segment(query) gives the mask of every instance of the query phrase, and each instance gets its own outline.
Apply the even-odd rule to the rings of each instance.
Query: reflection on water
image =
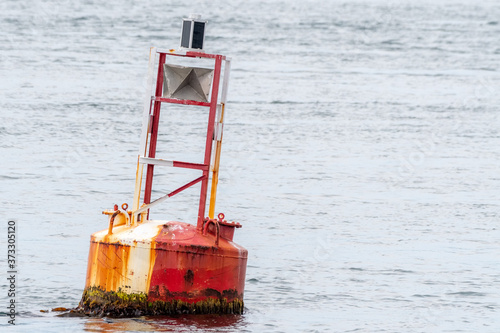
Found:
[[[92,332],[115,332],[130,331],[153,332],[165,332],[169,331],[182,332],[233,332],[236,330],[241,330],[243,326],[244,317],[239,315],[182,315],[177,316],[170,316],[146,317],[119,319],[111,318],[92,318],[86,321],[84,327],[85,331]]]

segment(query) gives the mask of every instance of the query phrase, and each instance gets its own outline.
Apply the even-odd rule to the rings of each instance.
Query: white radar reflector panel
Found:
[[[211,87],[214,70],[212,69],[193,67],[187,67],[169,64],[164,64],[164,74],[163,97],[166,98],[172,98],[182,100],[191,100],[201,102],[208,102],[208,97]]]

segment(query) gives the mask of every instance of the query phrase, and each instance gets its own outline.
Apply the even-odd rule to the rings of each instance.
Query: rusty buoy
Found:
[[[134,196],[131,210],[124,204],[102,212],[108,216],[108,228],[91,235],[91,239],[85,288],[77,311],[88,315],[103,316],[131,316],[188,313],[222,313],[241,314],[244,308],[243,299],[248,250],[233,242],[234,229],[242,227],[239,223],[226,221],[223,213],[214,218],[222,138],[222,133],[230,67],[230,59],[222,55],[207,54],[200,49],[162,50],[151,47],[149,66],[148,93],[144,101],[144,107],[140,149],[137,159],[137,169]],[[161,105],[170,103],[208,108],[208,119],[203,163],[182,162],[155,158]],[[150,209],[199,182],[201,186],[196,224],[171,221],[149,220]],[[200,177],[155,200],[151,200],[154,168],[163,166],[195,169],[202,173]],[[166,58],[201,58],[215,62],[213,68],[185,67],[166,63]],[[141,191],[144,167],[146,166],[145,189]],[[210,193],[208,218],[205,213],[209,187]],[[156,80],[153,73],[157,69]],[[219,95],[219,85],[223,88]]]
[[[226,313],[239,314],[243,312],[243,296],[247,257],[247,250],[234,243],[232,238],[235,228],[240,228],[241,224],[222,220],[205,219],[202,232],[189,223],[156,221],[148,221],[134,227],[124,224],[113,228],[113,232],[110,236],[107,229],[92,234],[85,290],[78,309],[89,315],[126,316],[192,313]]]

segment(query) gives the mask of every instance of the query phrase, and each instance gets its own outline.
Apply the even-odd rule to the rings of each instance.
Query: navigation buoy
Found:
[[[223,213],[214,218],[222,138],[222,133],[230,67],[230,59],[222,55],[203,53],[199,41],[204,41],[204,22],[197,17],[184,20],[182,42],[194,38],[187,48],[163,50],[151,48],[150,53],[147,95],[145,99],[134,195],[131,211],[126,203],[102,213],[108,215],[108,228],[92,234],[91,239],[85,288],[77,311],[88,315],[113,316],[131,316],[188,313],[224,313],[241,314],[243,310],[243,298],[247,259],[247,250],[233,242],[234,229],[242,227],[239,223],[226,221]],[[156,158],[156,146],[159,128],[160,109],[163,105],[172,103],[208,109],[206,140],[203,163],[173,161]],[[150,209],[198,182],[201,186],[196,225],[182,222],[149,220]],[[202,176],[155,200],[151,200],[154,167],[166,166],[199,170]],[[186,67],[166,63],[167,57],[176,58],[212,59],[213,68]],[[141,199],[144,165],[146,169],[145,188]],[[208,218],[205,214],[209,186],[210,194]],[[156,69],[156,81],[153,73]]]

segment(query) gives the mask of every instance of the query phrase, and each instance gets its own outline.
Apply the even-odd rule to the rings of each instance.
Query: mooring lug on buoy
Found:
[[[108,235],[111,235],[113,228],[118,226],[125,225],[130,226],[131,216],[132,212],[124,210],[128,208],[128,204],[125,203],[121,205],[122,209],[119,209],[119,207],[116,203],[113,208],[114,209],[109,209],[102,211],[102,214],[109,215],[108,226]]]
[[[117,215],[121,213],[120,212],[119,210],[116,210],[111,216],[109,220],[108,233],[109,236],[110,234],[111,236],[113,227],[114,223],[114,220]]]
[[[220,228],[219,221],[212,219],[208,219],[204,225],[203,231],[203,235],[205,236],[209,233],[215,232],[216,240],[215,241],[216,246],[219,246],[220,230]],[[212,223],[215,227],[215,231],[214,230],[210,230],[209,232],[209,227]]]

